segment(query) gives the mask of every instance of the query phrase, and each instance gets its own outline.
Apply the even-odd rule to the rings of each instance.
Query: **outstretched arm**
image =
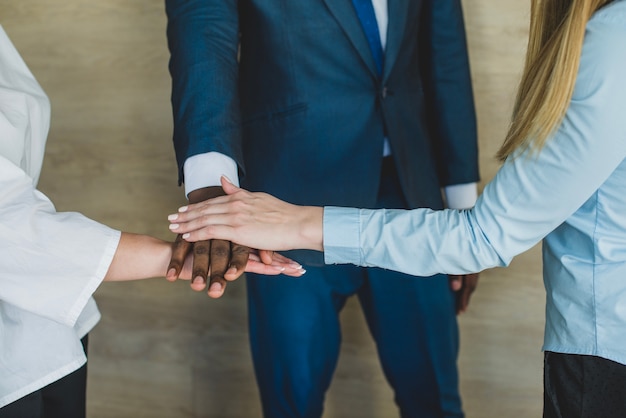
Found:
[[[103,281],[125,281],[164,276],[172,251],[172,247],[171,243],[149,236],[122,232],[120,238],[118,245],[113,258],[105,276]],[[181,278],[190,279],[189,265],[181,271]]]
[[[222,186],[228,195],[205,202],[190,205],[180,208],[178,213],[169,216],[171,230],[182,235],[185,240],[192,242],[218,237],[252,247],[278,251],[282,250],[299,249],[323,250],[322,234],[323,214],[323,207],[292,205],[264,193],[252,193],[237,187],[222,177]]]
[[[176,246],[174,243],[158,239],[151,236],[122,232],[120,240],[108,270],[103,281],[125,281],[164,276]],[[301,276],[304,272],[301,265],[279,254],[271,254],[264,263],[257,252],[252,252],[243,262],[245,271],[268,275],[274,275],[283,274],[295,277]],[[187,280],[192,279],[193,267],[192,255],[187,255],[180,269],[180,274],[179,278]],[[232,270],[226,273],[227,280],[234,280],[239,277],[238,271]],[[204,286],[196,286],[194,290],[203,290]]]

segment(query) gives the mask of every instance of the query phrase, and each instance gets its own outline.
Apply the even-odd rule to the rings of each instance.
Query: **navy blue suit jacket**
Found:
[[[476,125],[464,26],[460,0],[389,0],[389,26],[382,78],[377,75],[373,58],[358,18],[350,0],[166,0],[174,120],[174,142],[182,181],[182,166],[188,157],[214,150],[230,156],[238,163],[244,186],[252,190],[263,190],[294,203],[305,204],[371,207],[377,197],[384,137],[389,139],[406,199],[411,207],[442,208],[440,186],[478,181]]]

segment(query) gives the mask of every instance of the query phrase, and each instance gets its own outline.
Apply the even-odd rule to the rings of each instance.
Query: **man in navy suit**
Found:
[[[459,0],[197,0],[166,0],[174,122],[174,140],[180,175],[191,203],[221,195],[218,178],[223,174],[253,191],[264,191],[296,204],[394,208],[443,207],[442,188],[449,207],[463,208],[474,205],[478,177],[476,124],[462,12]],[[289,255],[305,265],[308,274],[297,280],[247,275],[251,349],[265,417],[321,417],[324,397],[336,365],[341,339],[339,313],[349,296],[357,295],[376,345],[384,372],[392,388],[402,417],[463,417],[457,375],[458,332],[455,312],[465,308],[478,276],[456,277],[452,284],[464,283],[456,296],[445,276],[418,279],[393,272],[349,266],[322,266],[320,255],[298,252]],[[245,249],[227,242],[196,243],[195,253],[206,263],[196,269],[204,281],[210,263],[209,295],[220,296],[224,290],[223,272],[245,253]]]

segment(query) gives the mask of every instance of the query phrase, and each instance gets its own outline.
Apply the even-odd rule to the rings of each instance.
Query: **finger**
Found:
[[[174,224],[184,222],[189,222],[200,217],[207,215],[228,214],[229,212],[228,206],[232,202],[233,198],[228,196],[221,196],[205,201],[180,207],[176,213],[170,214],[167,218],[170,223]]]
[[[205,289],[209,267],[209,259],[210,241],[200,241],[193,244],[193,251],[194,255],[193,264],[191,284],[192,290],[201,291]]]
[[[185,223],[170,225],[170,228],[173,232],[181,234],[186,241],[193,242],[214,239],[218,239],[237,242],[234,228],[230,224],[229,220],[221,217],[219,218],[212,218],[205,217],[200,220],[196,220]],[[211,224],[207,224],[210,220]]]
[[[271,265],[274,260],[274,251],[268,250],[259,250],[259,256],[262,262],[269,265],[270,263]]]
[[[460,314],[465,312],[466,311],[469,304],[469,300],[471,295],[471,291],[469,291],[468,287],[464,286],[462,290],[458,293],[457,300],[457,314]]]
[[[248,272],[267,275],[274,275],[283,274],[292,277],[299,277],[305,274],[306,272],[302,265],[292,260],[277,253],[274,253],[274,257],[271,264],[268,265],[261,261],[257,250],[250,249],[245,271]],[[230,280],[227,276],[226,280]]]
[[[461,304],[460,306],[462,310],[461,312],[465,312],[469,306],[471,297],[477,286],[479,275],[477,274],[471,274],[464,276],[463,288],[461,298]]]
[[[470,292],[471,293],[472,293],[476,290],[478,283],[479,277],[479,273],[474,273],[476,274],[471,274],[467,276],[466,282],[469,288]]]
[[[226,283],[224,276],[229,264],[230,258],[230,242],[221,240],[211,240],[210,257],[210,273],[209,296],[216,298],[221,297],[225,289]]]
[[[299,268],[295,268],[289,267],[285,268],[282,274],[292,277],[300,277],[306,273],[306,270],[300,266]]]
[[[229,195],[241,190],[241,189],[234,185],[226,176],[222,176],[220,180],[221,182],[222,187],[225,193]]]
[[[216,299],[222,297],[225,291],[226,285],[226,280],[222,278],[212,278],[207,293],[210,298]]]
[[[172,246],[172,255],[167,270],[166,275],[166,279],[170,281],[175,281],[179,276],[183,268],[186,259],[192,248],[192,244],[184,240],[180,234],[178,234]]]
[[[248,272],[270,276],[274,276],[282,274],[287,276],[296,278],[300,277],[307,272],[303,268],[295,269],[282,266],[274,265],[268,265],[261,262],[257,259],[249,259],[246,266],[246,272]]]
[[[289,267],[291,267],[295,269],[303,269],[303,266],[299,263],[279,253],[275,252],[273,252],[273,257],[274,263],[279,263]]]
[[[226,273],[224,276],[226,280],[231,281],[235,280],[241,276],[245,272],[249,257],[250,253],[250,247],[244,246],[238,244],[232,243],[231,246],[231,259]]]
[[[450,286],[452,290],[452,291],[457,292],[461,289],[463,285],[463,281],[462,278],[463,276],[452,275],[450,276],[449,277]]]
[[[245,272],[248,272],[257,274],[275,276],[284,273],[285,269],[284,267],[269,265],[264,264],[264,263],[257,259],[249,259],[246,264]]]

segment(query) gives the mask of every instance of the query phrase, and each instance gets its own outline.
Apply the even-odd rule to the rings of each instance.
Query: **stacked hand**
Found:
[[[208,276],[209,280],[208,296],[218,298],[223,295],[227,282],[237,280],[245,271],[268,275],[284,274],[289,276],[298,277],[305,272],[299,264],[279,254],[268,251],[262,251],[252,250],[248,247],[225,240],[211,239],[204,239],[193,242],[186,240],[179,234],[173,245],[173,250],[166,277],[169,281],[174,281],[179,278],[185,266],[185,262],[192,258],[191,288],[197,291],[202,291],[206,288]],[[191,204],[201,205],[209,200],[213,201],[219,196],[226,195],[221,187],[209,187],[193,191],[189,195],[189,200]]]
[[[219,237],[234,243],[244,243],[253,248],[262,248],[274,250],[309,249],[323,251],[323,208],[292,205],[265,193],[252,193],[239,188],[222,177],[221,195],[210,200],[190,201],[190,205],[180,208],[178,213],[169,216],[170,229],[178,233],[181,247],[198,244]],[[456,293],[456,312],[461,313],[467,309],[470,298],[478,283],[478,273],[450,277],[450,286]],[[254,260],[260,260],[264,263],[290,263],[290,260],[270,251],[260,251]],[[232,267],[222,276],[217,276],[216,280],[231,280],[239,276],[242,271],[240,264]],[[209,296],[218,295],[217,290],[213,295],[210,287]],[[205,287],[202,283],[200,290]],[[248,247],[243,247],[248,252]]]

